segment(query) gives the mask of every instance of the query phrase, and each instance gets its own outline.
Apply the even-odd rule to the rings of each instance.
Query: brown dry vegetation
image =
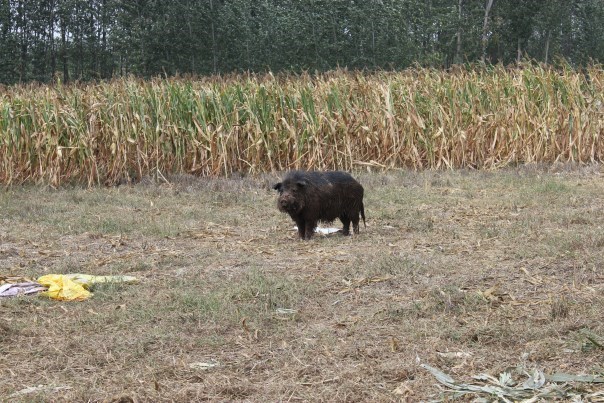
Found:
[[[229,175],[234,172],[258,173],[295,168],[358,169],[367,166],[390,168],[489,168],[526,163],[576,162],[583,163],[601,162],[604,158],[604,72],[597,64],[582,72],[571,69],[556,70],[535,65],[509,69],[501,66],[445,71],[417,68],[400,72],[352,73],[337,71],[315,76],[243,76],[217,77],[197,80],[173,79],[137,80],[133,78],[80,86],[12,87],[0,93],[0,184],[45,183],[56,185],[69,183],[110,184],[139,179],[147,175],[184,173],[202,176]]]
[[[32,297],[0,300],[0,395],[11,401],[319,401],[416,401],[443,397],[436,381],[420,364],[430,364],[465,382],[472,382],[472,375],[487,373],[496,376],[509,368],[542,369],[546,373],[603,374],[604,350],[584,335],[604,336],[602,317],[604,310],[604,184],[600,165],[568,170],[525,168],[495,172],[393,172],[357,175],[366,189],[367,228],[357,236],[319,236],[309,242],[299,241],[288,217],[278,213],[270,186],[275,176],[233,179],[199,179],[185,176],[171,177],[159,184],[147,180],[131,187],[84,189],[13,188],[0,194],[0,275],[37,276],[48,273],[130,274],[141,279],[138,285],[98,285],[90,301],[66,303]],[[7,398],[15,392],[36,385],[63,388]],[[580,396],[604,389],[602,385],[579,384],[571,385]],[[217,364],[211,368],[199,369],[200,363]]]

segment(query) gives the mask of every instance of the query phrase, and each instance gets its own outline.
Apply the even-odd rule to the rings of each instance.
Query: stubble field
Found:
[[[575,395],[594,400],[602,399],[604,384],[581,382],[552,382],[554,374],[602,376],[604,372],[604,184],[601,165],[583,167],[527,167],[495,171],[450,171],[355,173],[365,188],[367,225],[358,236],[321,235],[308,242],[298,240],[290,218],[277,212],[272,186],[278,175],[224,179],[202,179],[181,175],[112,188],[70,188],[16,187],[0,192],[0,276],[36,277],[50,273],[125,274],[138,277],[140,283],[98,285],[91,299],[81,302],[58,302],[35,296],[0,300],[0,396],[8,401],[423,401],[454,396],[424,365],[439,369],[461,383],[485,386],[475,375],[488,374],[498,379],[506,371],[519,386],[536,370],[546,375],[546,383],[528,394],[536,395],[553,386],[563,401]],[[495,398],[487,394],[470,394],[463,399]]]

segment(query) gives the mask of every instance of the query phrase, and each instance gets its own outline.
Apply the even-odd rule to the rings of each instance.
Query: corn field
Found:
[[[539,162],[601,163],[604,159],[604,70],[598,65],[580,72],[569,68],[558,70],[534,65],[511,69],[501,66],[445,71],[419,68],[398,72],[367,73],[335,71],[316,76],[239,75],[198,79],[172,78],[145,81],[133,78],[84,85],[18,86],[3,88],[0,94],[0,182],[5,185],[28,183],[108,185],[158,174],[187,173],[203,176],[229,175],[235,172],[253,173],[300,168],[354,170],[367,167],[378,169],[403,168],[430,169],[467,167],[489,169],[513,164]]]

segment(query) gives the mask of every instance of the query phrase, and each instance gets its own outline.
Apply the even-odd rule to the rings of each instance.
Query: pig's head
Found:
[[[282,182],[280,182],[272,187],[279,192],[279,195],[277,203],[278,209],[282,212],[293,214],[299,213],[305,207],[306,192],[308,184],[306,180],[298,178],[287,178]]]

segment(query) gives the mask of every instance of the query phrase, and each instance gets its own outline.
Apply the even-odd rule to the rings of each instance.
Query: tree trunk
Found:
[[[315,9],[316,11],[315,5],[315,1],[311,0],[310,9],[310,17],[309,19],[311,23],[312,35],[312,42],[314,50],[314,68],[317,69],[318,67],[319,56],[318,49],[319,51],[319,46],[317,40],[315,24]]]
[[[462,6],[463,0],[459,0],[458,3],[458,29],[456,37],[456,52],[454,60],[455,65],[456,64],[460,64],[462,60],[461,57],[461,49],[462,27]]]
[[[196,73],[196,66],[195,53],[194,51],[190,53],[190,67],[191,73]],[[187,24],[189,33],[189,40],[192,44],[193,38],[193,34],[191,20],[188,16],[187,20]]]
[[[98,30],[99,32],[99,37],[98,42],[100,42],[100,60],[98,68],[100,73],[101,78],[108,78],[114,73],[109,71],[109,66],[107,54],[107,31],[108,19],[107,14],[108,12],[107,7],[106,0],[102,0],[98,14],[100,19],[98,22],[100,25]]]
[[[26,81],[27,58],[28,40],[27,29],[27,25],[24,7],[22,1],[20,1],[17,6],[18,14],[18,21],[17,28],[19,32],[20,61],[19,68],[19,81],[22,82]]]
[[[24,33],[22,33],[21,36],[21,49],[20,70],[20,80],[18,81],[22,82],[26,81],[27,58],[27,39]]]
[[[93,7],[94,5],[92,0],[90,4],[89,25],[89,33],[88,44],[90,55],[89,72],[86,78],[88,79],[93,78],[98,78],[98,52],[96,40],[97,37],[95,31],[96,30],[95,23],[95,16]]]
[[[53,82],[55,78],[56,66],[56,49],[54,41],[55,25],[55,3],[56,2],[52,1],[50,7],[51,7],[50,14],[49,31],[50,57],[50,78]]]
[[[210,0],[211,20],[211,27],[212,43],[213,65],[213,73],[216,74],[217,72],[217,63],[216,44],[215,33],[214,18],[215,20],[214,15],[213,0]]]
[[[66,25],[65,18],[62,14],[60,19],[61,29],[61,54],[63,73],[63,80],[66,84],[69,80],[68,59],[67,53],[66,34]]]
[[[482,53],[481,60],[484,64],[486,60],[486,50],[488,42],[488,24],[489,14],[494,0],[486,0],[486,3],[484,19],[482,33]]]
[[[544,60],[545,64],[548,64],[549,53],[549,49],[551,40],[551,30],[548,30],[546,42],[545,47],[545,55]]]
[[[374,23],[373,19],[371,23],[372,29],[372,57],[373,67],[375,67],[375,30]]]

